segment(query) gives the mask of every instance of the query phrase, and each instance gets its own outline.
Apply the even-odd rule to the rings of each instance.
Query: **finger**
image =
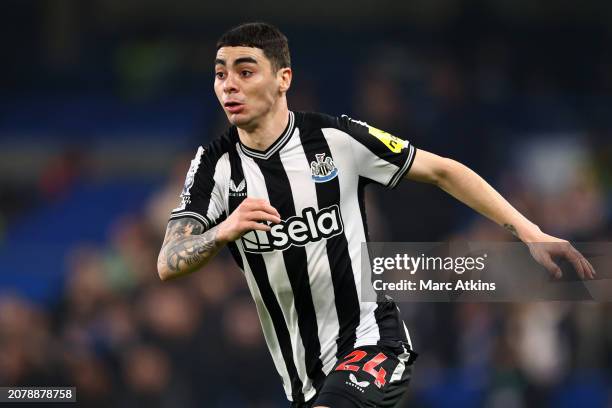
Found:
[[[242,201],[241,206],[243,206],[247,209],[258,207],[262,205],[268,204],[266,200],[257,198],[249,197],[247,197]]]
[[[279,218],[280,219],[281,218],[279,213],[275,208],[265,201],[262,202],[254,203],[248,208],[252,211],[263,211],[275,216]]]
[[[252,197],[248,196],[250,197],[246,197],[242,202],[242,203],[247,204],[254,204],[267,203],[269,202],[265,199],[264,198]]]
[[[587,263],[587,264],[589,267],[593,276],[595,277],[597,275],[596,271],[590,262],[587,258],[584,258]]]
[[[280,217],[270,213],[262,211],[250,211],[247,215],[247,219],[249,220],[260,221],[269,221],[277,224],[281,222],[281,221]]]
[[[252,221],[245,223],[245,230],[247,231],[251,230],[270,231],[271,227],[268,225],[263,223]]]
[[[586,271],[587,269],[587,275],[591,278],[589,279],[594,279],[596,275],[596,273],[593,267],[589,261],[584,257],[582,257],[582,260],[585,265]]]
[[[266,212],[267,212],[274,215],[280,219],[281,218],[280,214],[275,207],[272,206],[268,204],[264,206]]]
[[[576,251],[578,262],[579,262],[584,273],[583,279],[592,279],[593,277],[591,274],[590,268],[589,268],[585,258],[582,255],[582,254],[577,251]]]
[[[583,279],[585,278],[585,273],[584,266],[580,260],[582,256],[574,247],[570,246],[564,253],[565,258],[568,259],[573,266],[580,278]]]
[[[590,272],[589,272],[586,264],[580,255],[577,259],[577,260],[580,265],[580,267],[583,272],[583,276],[581,276],[581,279],[585,280],[587,279],[591,279]]]
[[[541,263],[548,271],[551,275],[557,279],[561,278],[562,274],[561,270],[557,264],[549,257],[542,259]]]

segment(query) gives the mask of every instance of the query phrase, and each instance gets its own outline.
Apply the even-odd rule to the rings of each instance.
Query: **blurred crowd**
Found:
[[[144,212],[117,219],[111,230],[108,244],[102,246],[84,245],[73,248],[68,255],[64,295],[56,306],[49,310],[18,296],[7,296],[0,299],[0,342],[4,351],[0,360],[0,382],[4,385],[69,385],[77,387],[78,402],[87,407],[173,407],[206,406],[217,407],[240,406],[269,407],[278,406],[283,397],[282,388],[266,348],[256,312],[239,271],[226,256],[219,256],[204,270],[179,281],[161,283],[156,273],[156,261],[170,207],[174,207],[183,182],[173,178],[171,183],[152,198]]]
[[[18,295],[0,297],[0,384],[14,385],[76,386],[79,403],[88,407],[277,407],[286,406],[280,382],[266,348],[258,318],[241,273],[224,252],[202,271],[175,281],[161,282],[157,276],[155,263],[169,211],[177,202],[188,161],[179,160],[171,178],[145,204],[141,213],[119,217],[111,227],[106,245],[82,245],[72,248],[67,258],[66,279],[61,301],[49,310]],[[419,355],[410,393],[402,406],[436,407],[455,406],[510,407],[573,406],[606,406],[610,400],[612,373],[612,324],[609,318],[610,304],[556,302],[526,304],[496,303],[405,303],[400,305]],[[577,194],[592,202],[583,203],[587,214],[575,209],[576,221],[560,225],[552,221],[564,235],[580,235],[601,225],[588,217],[599,217],[600,205],[586,178],[578,177],[562,189],[552,188],[551,196],[539,194],[535,202],[515,194],[509,197],[529,212],[538,201],[561,203],[550,208],[567,219],[560,197]],[[447,239],[500,240],[509,239],[503,229],[478,219]],[[376,195],[369,195],[367,208],[375,230],[383,216],[376,213]],[[528,197],[528,189],[519,190]]]
[[[157,276],[155,263],[170,209],[176,205],[188,164],[188,157],[179,160],[169,178],[142,206],[142,211],[118,217],[109,230],[109,239],[104,245],[82,244],[72,248],[67,256],[65,284],[61,300],[50,310],[17,295],[0,298],[0,382],[4,385],[69,385],[78,387],[78,399],[83,406],[212,407],[286,407],[279,379],[266,349],[258,318],[241,273],[225,252],[199,273],[163,284]],[[562,406],[606,406],[610,398],[612,375],[612,325],[609,318],[612,307],[608,304],[551,302],[527,304],[441,303],[407,303],[400,305],[416,350],[420,353],[406,406],[433,407],[456,406],[509,407]],[[509,171],[500,181],[511,202],[540,223],[543,229],[569,238],[612,239],[606,226],[605,193],[590,167],[594,160],[588,148],[557,139],[541,153],[543,138],[527,141],[517,162],[521,171]],[[506,231],[479,217],[473,217],[439,239],[490,240],[511,240]],[[384,207],[384,193],[376,188],[368,192],[368,215],[372,231],[380,240],[388,236],[387,221],[380,209]],[[399,188],[405,199],[415,200],[411,184]],[[552,174],[549,166],[559,165]]]

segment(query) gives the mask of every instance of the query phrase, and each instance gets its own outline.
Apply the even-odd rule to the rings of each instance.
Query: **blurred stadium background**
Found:
[[[290,108],[350,115],[412,141],[416,146],[463,161],[493,183],[511,202],[549,233],[579,241],[612,241],[612,3],[608,1],[533,2],[528,0],[376,1],[245,2],[76,0],[6,0],[0,13],[0,328],[0,385],[76,385],[82,406],[213,407],[283,407],[287,405],[262,337],[256,313],[240,273],[227,257],[220,257],[209,268],[175,282],[160,283],[154,266],[170,209],[176,206],[188,164],[197,147],[214,137],[227,125],[212,91],[214,43],[223,30],[244,21],[264,19],[278,25],[290,38],[295,79],[289,95]],[[402,304],[402,310],[420,356],[406,407],[612,407],[612,324],[610,304],[557,302],[525,304]],[[372,187],[368,192],[370,230],[374,240],[433,241],[452,239],[509,240],[508,234],[434,188],[407,182],[391,193]]]

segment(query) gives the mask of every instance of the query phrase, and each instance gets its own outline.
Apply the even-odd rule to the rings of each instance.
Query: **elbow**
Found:
[[[161,252],[160,253],[157,262],[157,272],[159,277],[161,281],[166,281],[170,279],[171,277],[171,272]]]
[[[167,281],[169,278],[169,272],[167,267],[162,265],[159,262],[157,265],[157,269],[158,275],[161,281]]]
[[[171,266],[169,266],[167,260],[160,255],[158,259],[157,266],[157,272],[160,280],[163,282],[175,279],[190,273],[194,271],[193,269],[189,269],[185,267],[181,268],[174,268]]]
[[[443,187],[452,177],[455,173],[457,168],[458,162],[449,158],[441,157],[430,176],[430,183],[435,185],[439,187]]]

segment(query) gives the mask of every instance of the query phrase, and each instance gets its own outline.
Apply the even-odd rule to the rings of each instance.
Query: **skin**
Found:
[[[593,279],[596,273],[590,262],[572,246],[569,242],[547,234],[541,231],[538,226],[531,222],[506,201],[500,194],[475,172],[457,161],[439,156],[423,150],[418,150],[410,170],[405,177],[410,180],[429,183],[435,185],[481,214],[507,229],[527,245],[533,258],[547,269],[550,274],[557,279],[562,276],[561,270],[552,258],[564,258],[571,262],[581,279]]]
[[[215,61],[215,93],[230,123],[236,125],[241,142],[252,149],[263,150],[270,146],[286,127],[288,119],[288,110],[286,94],[291,84],[292,72],[290,68],[276,68],[260,49],[249,47],[223,47],[218,50]],[[423,150],[418,150],[410,170],[406,176],[409,180],[434,184],[471,208],[505,228],[527,244],[534,259],[541,264],[556,278],[561,278],[561,271],[553,257],[564,257],[570,261],[582,279],[593,279],[595,274],[593,267],[569,242],[544,233],[507,202],[503,197],[475,172],[460,163]],[[199,221],[189,218],[170,221],[157,263],[159,276],[164,281],[194,272],[202,267],[215,256],[224,245],[237,239],[250,230],[270,230],[270,226],[258,221],[280,222],[280,216],[277,210],[264,200],[248,197],[222,223],[206,231]]]
[[[192,218],[187,218],[172,220],[168,223],[166,234],[157,262],[158,273],[161,280],[165,281],[189,274],[199,269],[211,260],[226,244],[239,238],[245,233],[251,230],[259,230],[268,231],[271,227],[257,221],[264,220],[274,223],[280,223],[280,215],[268,202],[264,200],[247,197],[225,221],[206,231],[202,223]]]
[[[292,76],[291,68],[284,68],[276,69],[261,49],[249,47],[223,47],[218,50],[215,62],[215,76],[214,89],[217,97],[227,116],[230,123],[237,126],[240,140],[248,147],[258,150],[264,150],[274,142],[277,136],[281,134],[288,122],[288,108],[286,94],[291,84]],[[231,112],[224,104],[228,102],[240,102],[243,109],[239,112]]]
[[[288,120],[288,109],[286,95],[291,83],[292,73],[291,68],[282,68],[276,69],[261,49],[249,47],[223,47],[218,50],[215,60],[215,76],[214,89],[219,102],[231,123],[237,126],[240,139],[248,147],[259,150],[264,150],[273,143],[286,127]],[[280,223],[280,213],[265,200],[248,197],[223,222],[203,233],[204,227],[199,221],[192,219],[171,220],[168,225],[166,234],[157,262],[158,273],[161,280],[173,279],[193,272],[201,268],[216,255],[223,246],[239,238],[250,230],[270,231],[271,227],[258,221],[269,221],[273,223]],[[225,104],[229,102],[239,102],[240,110],[234,111]]]

